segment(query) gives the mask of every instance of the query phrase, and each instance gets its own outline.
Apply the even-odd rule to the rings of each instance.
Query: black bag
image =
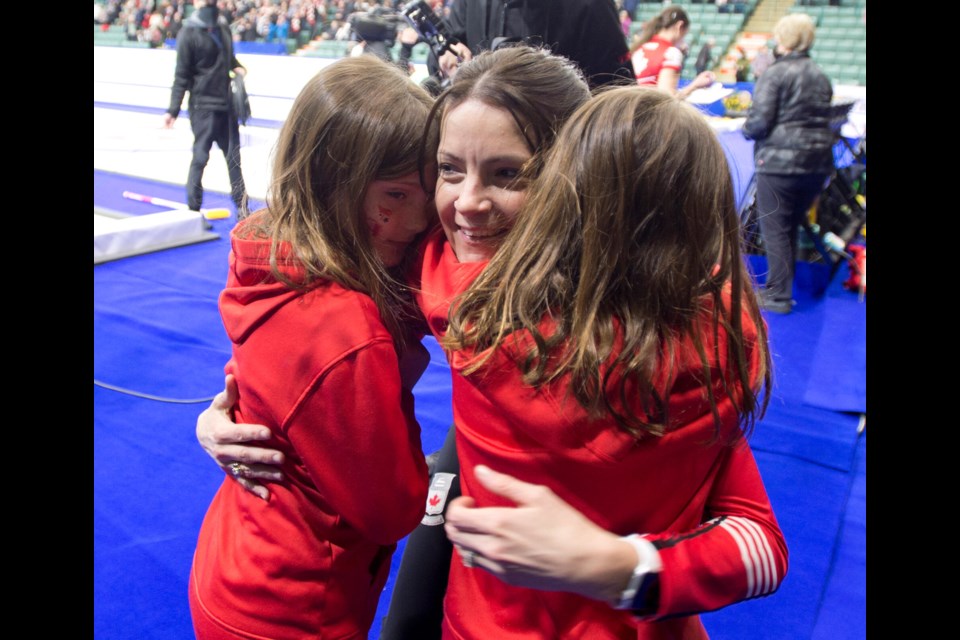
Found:
[[[240,124],[245,125],[251,116],[251,112],[248,94],[246,91],[243,76],[238,74],[233,74],[231,80],[231,91],[233,103],[233,109]]]

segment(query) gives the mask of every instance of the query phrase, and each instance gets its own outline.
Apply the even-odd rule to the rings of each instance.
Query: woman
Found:
[[[786,548],[745,436],[762,413],[770,379],[766,335],[738,243],[739,224],[728,165],[722,146],[697,110],[655,89],[628,87],[603,91],[571,116],[551,149],[508,238],[466,292],[453,303],[443,344],[452,359],[454,412],[463,497],[449,507],[446,527],[464,562],[452,564],[445,603],[444,638],[707,638],[697,613],[775,592],[786,570]],[[483,469],[501,471],[544,490],[579,517],[581,538],[544,517],[528,554],[513,554],[514,500],[485,485]],[[486,527],[463,517],[457,505],[493,510]],[[635,568],[624,573],[624,556],[630,554]]]
[[[270,447],[283,453],[285,482],[275,487],[268,505],[227,479],[212,500],[201,526],[190,577],[190,605],[197,638],[204,640],[262,637],[291,640],[306,637],[367,638],[396,543],[417,524],[426,495],[427,473],[410,391],[426,364],[421,347],[409,328],[413,305],[395,275],[431,221],[417,150],[433,100],[394,67],[367,56],[337,62],[321,70],[299,93],[279,134],[267,207],[236,225],[231,235],[230,271],[218,305],[233,348],[226,370],[239,383],[235,419],[267,426]],[[357,381],[375,390],[356,397]]]
[[[679,81],[685,56],[684,48],[684,40],[689,31],[690,21],[685,11],[678,6],[669,5],[659,15],[646,22],[630,50],[630,54],[638,84],[652,86],[685,100],[694,90],[709,86],[715,81],[715,75],[709,71],[700,72],[690,83],[678,90]]]
[[[795,13],[780,18],[773,31],[777,57],[756,83],[752,104],[743,128],[744,136],[755,141],[754,155],[757,185],[756,202],[761,238],[767,259],[767,279],[760,293],[760,305],[766,310],[780,314],[789,314],[793,307],[792,295],[799,225],[821,191],[834,168],[833,148],[835,137],[830,122],[832,87],[829,80],[808,54],[814,40],[815,28],[813,20],[805,14]]]

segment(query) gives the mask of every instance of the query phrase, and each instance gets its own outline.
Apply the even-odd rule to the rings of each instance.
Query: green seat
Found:
[[[812,56],[817,63],[821,65],[831,63],[839,63],[839,52],[831,50],[817,52],[815,48],[812,52]]]
[[[343,41],[331,40],[322,40],[315,43],[315,48],[307,54],[316,57],[341,58],[345,56],[347,52],[347,43]]]
[[[111,46],[119,46],[128,40],[125,33],[104,32],[95,32],[94,37],[94,45]]]

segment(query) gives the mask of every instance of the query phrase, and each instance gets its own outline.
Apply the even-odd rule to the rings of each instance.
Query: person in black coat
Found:
[[[795,13],[783,17],[773,29],[777,58],[756,82],[752,105],[743,128],[743,135],[755,141],[754,155],[757,184],[756,205],[761,238],[767,259],[767,277],[759,297],[762,307],[774,313],[790,313],[794,304],[792,296],[799,226],[807,212],[821,192],[834,169],[833,147],[835,136],[831,123],[832,86],[829,79],[808,55],[816,34],[813,20],[805,14]]]
[[[626,41],[621,28],[617,8],[613,0],[454,0],[446,23],[450,34],[461,42],[455,47],[461,60],[467,60],[481,51],[495,48],[504,42],[521,40],[533,45],[543,45],[553,53],[568,58],[580,67],[592,88],[608,83],[634,83],[635,79]],[[454,54],[448,52],[440,59],[440,67],[446,76],[452,77],[458,62]]]
[[[202,178],[214,141],[224,154],[231,185],[231,196],[239,217],[244,217],[246,210],[246,191],[240,163],[240,142],[238,118],[233,106],[230,71],[242,76],[246,73],[234,54],[232,37],[227,21],[219,15],[215,0],[196,0],[197,9],[183,24],[177,38],[177,60],[169,107],[164,115],[164,127],[171,128],[179,115],[184,96],[189,91],[188,107],[191,127],[194,136],[193,153],[187,180],[187,204],[190,210],[199,211],[203,200]]]

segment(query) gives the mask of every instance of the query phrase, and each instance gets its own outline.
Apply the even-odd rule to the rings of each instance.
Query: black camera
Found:
[[[378,7],[371,11],[365,12],[357,12],[351,15],[348,20],[352,30],[358,39],[371,43],[376,42],[385,42],[392,46],[396,38],[398,27],[404,23],[404,18],[392,10]]]
[[[437,59],[447,50],[454,52],[451,45],[458,44],[459,40],[448,34],[441,20],[424,0],[417,0],[404,5],[402,12],[410,26],[417,32],[421,39],[429,44]]]

